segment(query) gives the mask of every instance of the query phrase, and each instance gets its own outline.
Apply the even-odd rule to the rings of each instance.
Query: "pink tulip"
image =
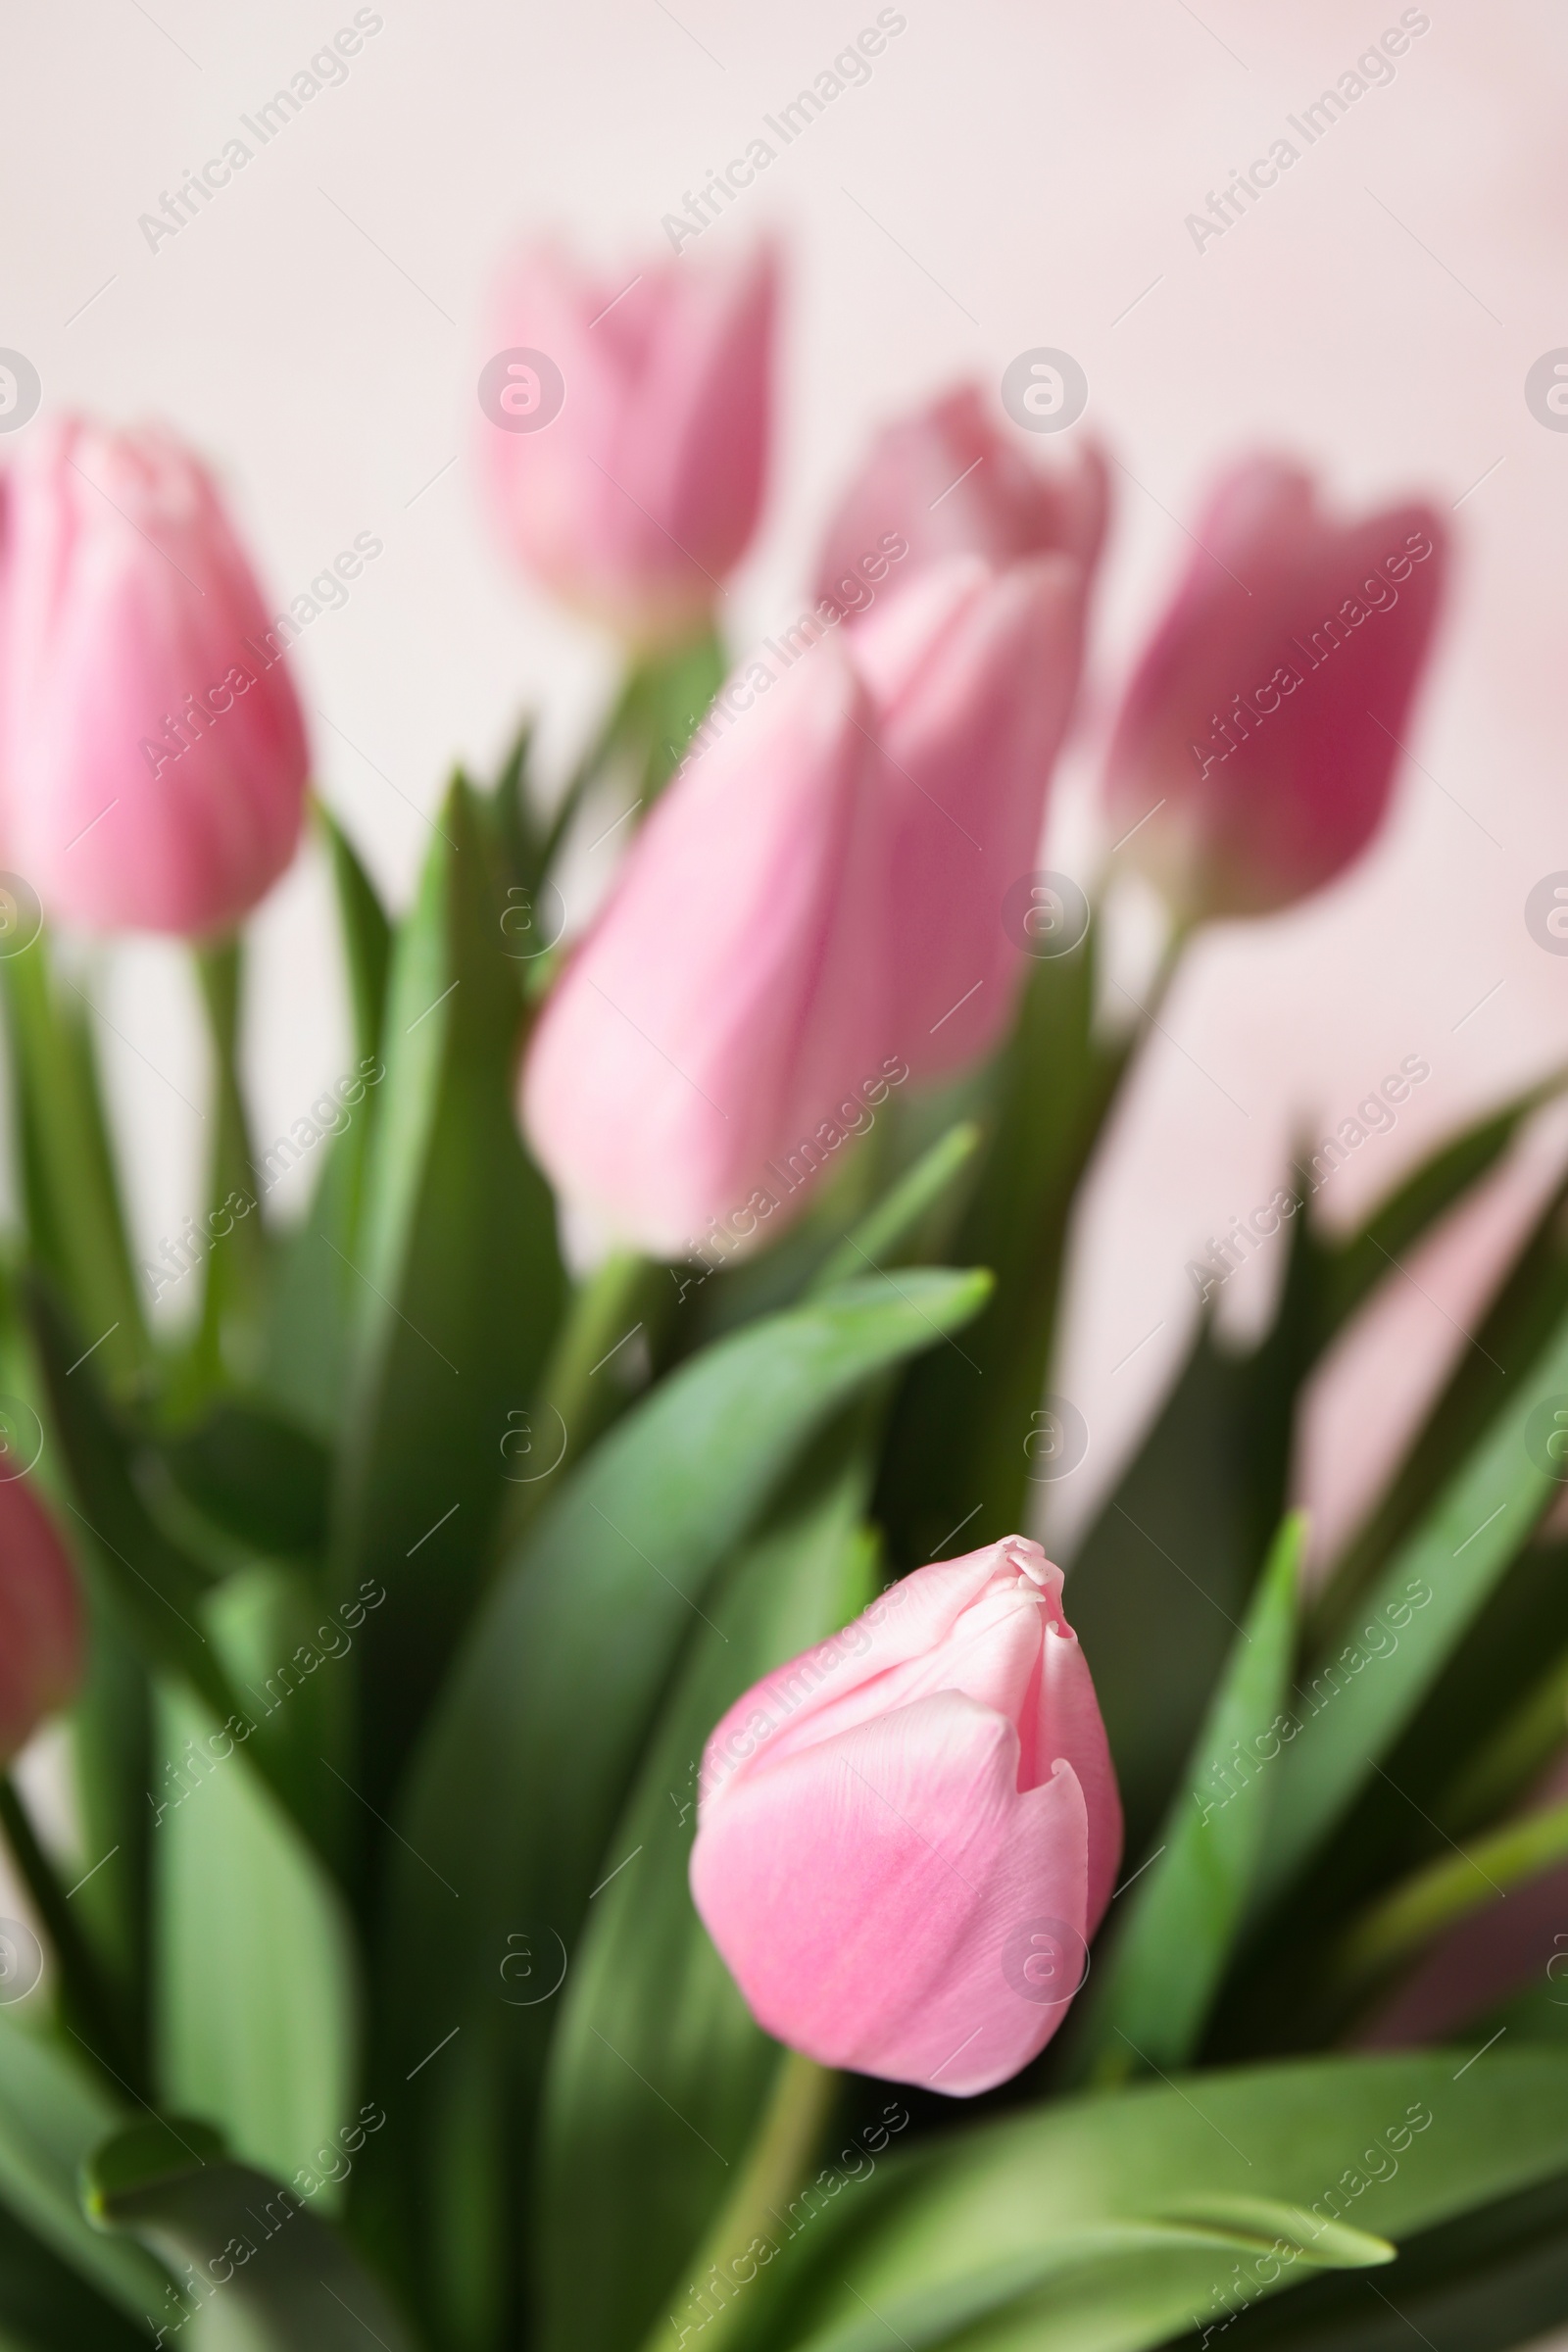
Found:
[[[858,625],[852,643],[876,705],[891,820],[890,859],[896,925],[893,946],[900,1047],[916,1078],[934,1078],[963,1068],[991,1049],[1009,1025],[1027,962],[1003,917],[1008,887],[1035,868],[1052,767],[1070,714],[1082,652],[1083,573],[1065,558],[1044,556],[994,574],[974,557],[933,565]]]
[[[1033,1543],[1014,1536],[962,1558],[920,1570],[890,1591],[847,1630],[760,1682],[722,1718],[706,1746],[690,1884],[699,1913],[763,2030],[821,2062],[968,2096],[1006,2081],[1042,2049],[1061,2023],[1087,1965],[1087,1944],[1108,1902],[1121,1846],[1120,1801],[1090,1672],[1060,1607],[1062,1575]]]
[[[1126,693],[1106,763],[1109,820],[1116,833],[1139,827],[1126,849],[1185,917],[1266,912],[1307,895],[1346,869],[1381,827],[1410,707],[1433,630],[1446,568],[1446,534],[1437,513],[1422,504],[1388,509],[1347,525],[1322,515],[1308,475],[1276,460],[1255,459],[1223,479],[1197,527],[1198,548]]]
[[[10,1763],[44,1718],[71,1700],[81,1673],[82,1629],[74,1574],[53,1527],[24,1477],[0,1481],[0,1770]]]
[[[96,928],[206,934],[229,927],[259,900],[293,857],[301,822],[308,758],[300,710],[279,655],[289,623],[272,624],[210,476],[193,456],[156,428],[117,435],[74,420],[38,432],[0,483],[0,857],[35,888],[47,912]]]
[[[495,332],[499,349],[541,352],[558,371],[564,394],[558,413],[536,429],[512,429],[493,420],[484,428],[486,461],[504,530],[520,558],[555,593],[641,646],[668,644],[699,633],[755,528],[761,499],[769,436],[770,371],[776,274],[769,252],[707,268],[688,261],[653,266],[619,279],[591,277],[555,250],[540,247],[520,257],[502,286]],[[551,393],[524,382],[542,416]]]
[[[964,385],[882,430],[825,532],[816,593],[856,612],[871,603],[887,567],[883,558],[895,543],[906,548],[894,579],[955,556],[973,553],[1000,568],[1029,556],[1055,552],[1069,555],[1092,576],[1102,542],[1109,506],[1105,462],[1092,443],[1078,443],[1056,473],[1039,471],[992,420],[976,386]]]
[[[524,1117],[539,1159],[563,1191],[653,1254],[679,1256],[717,1219],[736,1243],[786,1219],[850,1124],[864,1125],[901,1072],[883,1067],[892,1048],[888,879],[870,699],[838,644],[818,646],[668,788],[628,856],[606,909],[555,991],[536,1032],[524,1078]]]
[[[1052,760],[1077,674],[1081,596],[1076,566],[1050,557],[994,575],[973,558],[934,569],[849,636],[801,643],[784,673],[753,662],[722,691],[699,744],[628,854],[617,887],[542,1014],[524,1078],[524,1117],[538,1157],[563,1191],[624,1239],[655,1254],[739,1250],[789,1221],[849,1136],[869,1128],[891,1086],[972,1059],[1007,1021],[1024,959],[1003,927],[1003,898],[1032,860]]]

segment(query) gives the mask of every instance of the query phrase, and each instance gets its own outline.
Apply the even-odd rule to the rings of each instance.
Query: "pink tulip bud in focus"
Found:
[[[1090,1672],[1060,1607],[1062,1576],[1035,1544],[1014,1536],[965,1557],[920,1570],[881,1597],[848,1629],[757,1684],[722,1719],[706,1746],[690,1882],[697,1909],[759,2022],[773,2035],[821,2062],[968,2096],[1006,2081],[1050,2041],[1087,1969],[1087,1944],[1108,1902],[1122,1841],[1119,1797]]]
[[[1276,460],[1254,459],[1222,481],[1197,527],[1198,548],[1129,687],[1113,735],[1106,775],[1109,820],[1117,835],[1137,826],[1124,855],[1150,874],[1185,917],[1268,912],[1317,890],[1354,860],[1382,824],[1444,584],[1446,545],[1441,518],[1425,504],[1392,508],[1345,525],[1322,514],[1308,475]]]
[[[519,257],[503,285],[495,321],[499,352],[543,354],[545,368],[528,362],[539,396],[506,416],[481,384],[486,463],[505,532],[525,564],[554,592],[642,647],[675,643],[700,631],[755,528],[762,493],[769,435],[770,370],[776,273],[768,251],[724,264],[665,263],[612,279],[589,275],[553,249],[539,247]]]
[[[936,564],[867,617],[854,633],[854,657],[872,689],[890,815],[898,1045],[916,1078],[935,1078],[962,1068],[990,1050],[1009,1025],[1027,960],[1003,918],[1005,894],[1036,865],[1051,771],[1072,709],[1081,659],[1084,581],[1078,564],[1054,555],[1026,561],[998,573],[973,557]]]
[[[995,574],[973,558],[933,568],[847,638],[801,630],[788,669],[753,662],[722,690],[698,745],[629,852],[619,883],[543,1012],[525,1073],[524,1116],[537,1155],[562,1191],[647,1252],[669,1255],[711,1245],[727,1253],[783,1229],[849,1137],[869,1128],[892,1084],[953,1068],[985,1050],[1008,1020],[1024,959],[1004,927],[1003,899],[1033,858],[1051,767],[1077,675],[1082,596],[1077,566],[1050,557]]]
[[[74,1571],[50,1522],[24,1477],[0,1481],[0,1770],[9,1764],[45,1718],[74,1696],[81,1668],[81,1621]]]
[[[191,454],[156,428],[114,434],[74,420],[39,430],[0,482],[0,854],[37,892],[47,913],[94,927],[201,935],[228,928],[262,897],[293,858],[301,823],[308,756],[299,708],[280,657],[291,623],[270,623],[257,585],[207,472]]]
[[[840,505],[825,534],[816,593],[849,611],[859,611],[877,596],[893,562],[891,585],[909,573],[954,556],[973,553],[998,568],[1036,554],[1067,553],[1092,576],[1104,534],[1109,502],[1105,462],[1092,443],[1077,443],[1055,472],[1039,471],[991,419],[976,386],[965,385],[883,430]]]

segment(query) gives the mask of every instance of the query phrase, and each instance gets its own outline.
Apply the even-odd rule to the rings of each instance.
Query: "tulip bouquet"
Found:
[[[679,264],[613,293],[551,252],[511,274],[480,397],[490,504],[533,574],[620,638],[625,681],[571,775],[545,789],[524,731],[493,785],[453,777],[412,905],[395,920],[308,777],[288,653],[205,468],[171,437],[54,422],[21,443],[0,488],[0,840],[15,1195],[0,1319],[0,1738],[8,1765],[56,1713],[70,1732],[0,1784],[19,1917],[0,1923],[0,2341],[38,2352],[186,2342],[213,2352],[647,2352],[1130,2351],[1163,2342],[1505,2348],[1568,2313],[1568,2064],[1552,1906],[1563,1898],[1568,1592],[1555,1494],[1568,1472],[1568,1184],[1553,1192],[1353,1538],[1321,1559],[1289,1502],[1298,1401],[1323,1354],[1490,1174],[1558,1076],[1459,1133],[1348,1231],[1313,1211],[1316,1155],[1191,1267],[1204,1306],[1172,1392],[1062,1574],[1030,1532],[1088,1433],[1050,1384],[1078,1193],[1189,941],[1215,919],[1263,920],[1343,873],[1380,830],[1440,604],[1446,541],[1423,503],[1339,520],[1296,466],[1252,457],[1221,482],[1103,737],[1100,856],[1069,876],[1041,848],[1054,762],[1072,723],[1109,496],[1092,443],[1046,466],[965,386],[886,431],[836,512],[800,619],[749,651],[719,648],[715,604],[757,522],[767,455],[773,264]],[[131,1248],[95,1065],[82,936],[125,929],[187,938],[212,1030],[210,1206],[148,1259]],[[355,1048],[344,1078],[268,1147],[240,1083],[241,925],[312,823],[334,876]],[[1164,906],[1164,948],[1136,1001],[1106,980],[1109,879],[1136,863]],[[1278,1303],[1249,1353],[1215,1336],[1214,1288],[1272,1237]],[[625,846],[608,896],[574,914],[570,850],[613,821]],[[289,1227],[268,1193],[309,1156],[310,1210]]]

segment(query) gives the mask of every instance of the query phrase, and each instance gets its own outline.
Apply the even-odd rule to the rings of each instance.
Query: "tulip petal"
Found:
[[[0,583],[0,673],[7,681],[0,720],[0,820],[5,859],[32,883],[50,913],[100,928],[130,928],[197,935],[226,929],[259,900],[293,857],[302,817],[308,756],[301,713],[280,654],[294,623],[271,623],[211,482],[194,458],[157,431],[114,436],[67,419],[42,433],[18,462],[10,483]]]
[[[1098,447],[1077,439],[1055,471],[1043,473],[992,421],[978,387],[967,383],[883,429],[829,522],[817,572],[817,595],[858,608],[894,543],[906,546],[896,577],[959,555],[971,554],[1000,568],[1033,555],[1058,551],[1074,558],[1087,574],[1093,571],[1102,543],[1108,509],[1108,471]]]
[[[804,1751],[754,1780],[738,1777],[705,1820],[691,1862],[693,1900],[763,2028],[821,2061],[969,2096],[1006,2079],[1043,2047],[1065,2014],[1086,1937],[1088,1847],[1084,1792],[1064,1760],[1041,1787],[1018,1794],[1018,1737],[1011,1723],[954,1691],[931,1695]],[[1039,1983],[1041,1952],[1055,1976]]]
[[[648,1251],[673,1255],[704,1246],[709,1225],[745,1214],[754,1233],[764,1215],[775,1232],[795,1213],[845,1136],[836,1116],[880,1068],[887,1045],[888,927],[877,802],[866,781],[872,755],[866,699],[839,647],[824,644],[695,760],[653,813],[601,918],[559,984],[537,1030],[524,1080],[524,1116],[541,1160],[560,1186]]]
[[[1110,821],[1117,831],[1137,826],[1132,854],[1178,907],[1191,914],[1261,913],[1323,886],[1357,858],[1384,821],[1409,707],[1427,655],[1444,584],[1446,539],[1439,514],[1423,504],[1391,508],[1345,526],[1319,513],[1309,476],[1276,460],[1258,459],[1236,470],[1217,489],[1195,533],[1199,546],[1127,689],[1105,766]]]

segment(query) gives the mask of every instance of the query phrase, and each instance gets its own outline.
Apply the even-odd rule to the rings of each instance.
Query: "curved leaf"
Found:
[[[359,1748],[352,1779],[368,1804],[382,1810],[477,1593],[503,1497],[508,1411],[528,1404],[558,1318],[565,1285],[556,1249],[554,1200],[517,1135],[512,1089],[522,1016],[514,969],[504,951],[503,902],[473,792],[460,780],[448,795],[418,896],[398,939],[385,1014],[385,1079],[368,1148],[366,1205],[353,1265],[358,1326],[333,1517],[331,1583],[339,1599],[373,1576],[389,1597],[368,1629],[358,1656]]]
[[[1188,1774],[1164,1825],[1161,1844],[1113,1951],[1102,1989],[1093,2004],[1089,2054],[1097,2080],[1119,2080],[1139,2066],[1180,2066],[1192,2060],[1241,1923],[1267,1826],[1271,1764],[1283,1750],[1276,1731],[1272,1755],[1262,1749],[1287,1692],[1294,1650],[1297,1586],[1306,1522],[1296,1513],[1280,1532],[1189,1762]]]
[[[1289,1881],[1340,1818],[1405,1727],[1514,1556],[1526,1543],[1553,1485],[1526,1437],[1532,1417],[1546,1399],[1568,1389],[1568,1328],[1561,1327],[1515,1397],[1445,1488],[1434,1506],[1363,1598],[1368,1614],[1398,1627],[1397,1646],[1387,1655],[1366,1657],[1352,1643],[1320,1668],[1307,1689],[1308,1707],[1298,1736],[1281,1756],[1270,1832],[1259,1874],[1258,1899],[1264,1902]]]
[[[219,2136],[189,2119],[153,2119],[129,2126],[99,2146],[83,2167],[82,2201],[102,2230],[127,2233],[156,2253],[182,2282],[167,2289],[161,2314],[171,2330],[195,2321],[193,2343],[200,2352],[362,2352],[368,2336],[388,2352],[413,2352],[414,2340],[377,2282],[364,2271],[335,2232],[288,2190],[259,2172],[228,2160]]]
[[[87,2280],[113,2304],[138,2320],[161,2299],[165,2282],[162,2270],[135,2248],[108,2243],[91,2229],[81,2213],[76,2192],[78,2168],[91,2148],[122,2120],[118,2105],[65,2049],[0,2016],[0,2198],[45,2247]]]
[[[1136,2352],[1191,2328],[1221,2326],[1249,2303],[1299,2280],[1306,2266],[1360,2266],[1384,2259],[1384,2244],[1568,2171],[1568,2056],[1538,2050],[1515,2059],[1497,2052],[1460,2071],[1446,2052],[1342,2059],[1204,2076],[1035,2109],[889,2160],[874,2180],[847,2183],[780,2248],[770,2289],[736,2287],[722,2337],[728,2352],[881,2352],[889,2342],[1054,2352]]]

